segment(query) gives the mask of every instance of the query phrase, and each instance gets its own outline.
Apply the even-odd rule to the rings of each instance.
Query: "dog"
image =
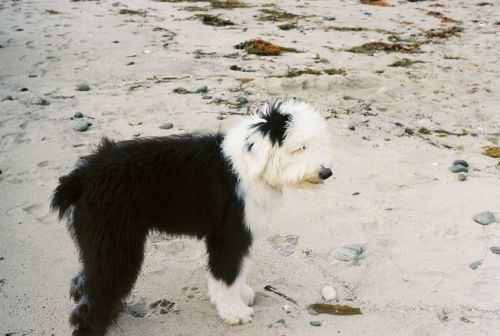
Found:
[[[149,232],[155,230],[175,236],[189,236],[204,240],[208,256],[208,283],[209,295],[221,318],[228,324],[243,324],[252,321],[255,291],[245,282],[246,272],[251,246],[259,227],[265,224],[278,204],[284,187],[306,187],[320,184],[332,175],[329,159],[329,134],[326,121],[316,110],[306,103],[290,99],[263,104],[258,114],[250,116],[226,133],[197,133],[114,142],[104,138],[95,152],[80,159],[73,171],[62,177],[52,196],[51,208],[58,213],[60,220],[67,216],[68,228],[78,248],[82,269],[71,282],[70,293],[76,304],[70,316],[74,336],[105,335],[120,310],[123,300],[133,288],[143,262],[145,242]]]

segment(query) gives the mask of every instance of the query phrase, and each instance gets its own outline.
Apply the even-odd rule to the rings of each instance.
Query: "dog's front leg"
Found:
[[[252,321],[253,309],[247,306],[253,299],[254,294],[252,289],[245,283],[245,260],[251,241],[250,237],[247,244],[245,243],[247,239],[241,240],[222,241],[219,239],[213,239],[209,238],[206,240],[209,257],[208,267],[209,265],[208,288],[211,302],[216,305],[217,310],[221,318],[228,324],[243,324]]]

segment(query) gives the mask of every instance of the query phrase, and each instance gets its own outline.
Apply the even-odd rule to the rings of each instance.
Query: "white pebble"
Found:
[[[290,308],[290,306],[289,305],[285,305],[282,307],[284,311],[289,312]]]
[[[325,286],[321,291],[321,293],[323,297],[326,301],[330,301],[335,299],[336,297],[336,291],[333,287],[329,286]]]
[[[147,49],[146,49],[142,52],[145,54],[150,54],[153,52],[151,50]]]

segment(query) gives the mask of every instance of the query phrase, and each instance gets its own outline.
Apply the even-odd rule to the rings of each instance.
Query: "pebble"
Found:
[[[360,256],[363,252],[363,247],[357,244],[352,244],[354,245],[349,245],[338,247],[335,250],[334,255],[337,260],[346,261],[356,261]]]
[[[236,102],[241,105],[244,105],[248,103],[248,99],[246,97],[240,96],[238,98],[237,96]]]
[[[466,167],[470,166],[469,165],[465,160],[456,160],[453,162],[453,166],[460,165]]]
[[[86,121],[80,123],[73,129],[78,132],[83,132],[87,131],[92,124]]]
[[[323,297],[326,301],[330,301],[335,299],[336,297],[336,291],[333,287],[329,286],[325,286],[321,291],[321,293]]]
[[[286,304],[287,305],[282,306],[282,309],[286,312],[288,312],[286,313],[290,312],[290,305]]]
[[[454,165],[449,169],[454,173],[468,173],[468,168],[466,166],[458,165]]]
[[[355,129],[355,126],[353,124],[349,124],[351,125],[348,125],[348,129],[352,131],[356,130]]]
[[[394,122],[395,126],[399,127],[403,127],[404,125],[403,124],[399,122],[395,122],[395,124]]]
[[[492,246],[490,249],[491,252],[495,254],[499,254],[500,256],[500,246]]]
[[[205,86],[200,87],[195,90],[195,93],[206,93],[208,92],[208,88],[205,84]]]
[[[20,91],[22,92],[25,92],[29,90],[28,88],[24,87],[23,88],[22,87]]]
[[[43,98],[39,96],[34,96],[30,99],[30,103],[33,105],[42,105],[44,106],[49,105],[49,102]]]
[[[169,122],[167,122],[159,126],[159,128],[164,129],[169,129],[173,128],[173,124]]]
[[[473,220],[479,224],[486,225],[490,224],[496,221],[495,215],[491,212],[489,211],[485,211],[474,216],[473,219]]]
[[[81,112],[76,112],[73,117],[76,118],[83,118],[83,113]]]
[[[285,319],[279,319],[274,323],[283,324],[284,326],[285,323]]]
[[[85,83],[79,83],[81,84],[77,84],[76,89],[78,91],[89,91],[90,89],[89,85]]]
[[[187,94],[191,92],[185,88],[181,87],[178,87],[173,90],[174,93],[183,94]]]
[[[310,321],[310,325],[316,327],[320,327],[322,324],[322,322],[320,321]]]
[[[360,195],[360,192],[355,192],[351,194],[354,196]]]
[[[216,117],[217,120],[224,120],[225,118],[224,117],[219,115],[219,116]]]
[[[461,174],[461,173],[457,175],[458,180],[460,181],[464,181],[466,180],[466,176],[465,174]]]
[[[212,99],[212,96],[208,95],[204,95],[203,97],[202,95],[202,99],[207,99],[205,100]]]
[[[476,270],[482,263],[482,261],[480,260],[473,262],[469,264],[469,266],[472,270]]]

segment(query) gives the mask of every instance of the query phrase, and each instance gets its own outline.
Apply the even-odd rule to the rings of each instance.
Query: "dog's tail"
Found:
[[[69,174],[59,178],[59,184],[54,191],[51,201],[51,209],[58,212],[58,216],[60,220],[69,213],[70,208],[77,202],[81,195],[83,191],[83,185],[82,181],[83,175],[82,168],[80,167],[74,170]]]

